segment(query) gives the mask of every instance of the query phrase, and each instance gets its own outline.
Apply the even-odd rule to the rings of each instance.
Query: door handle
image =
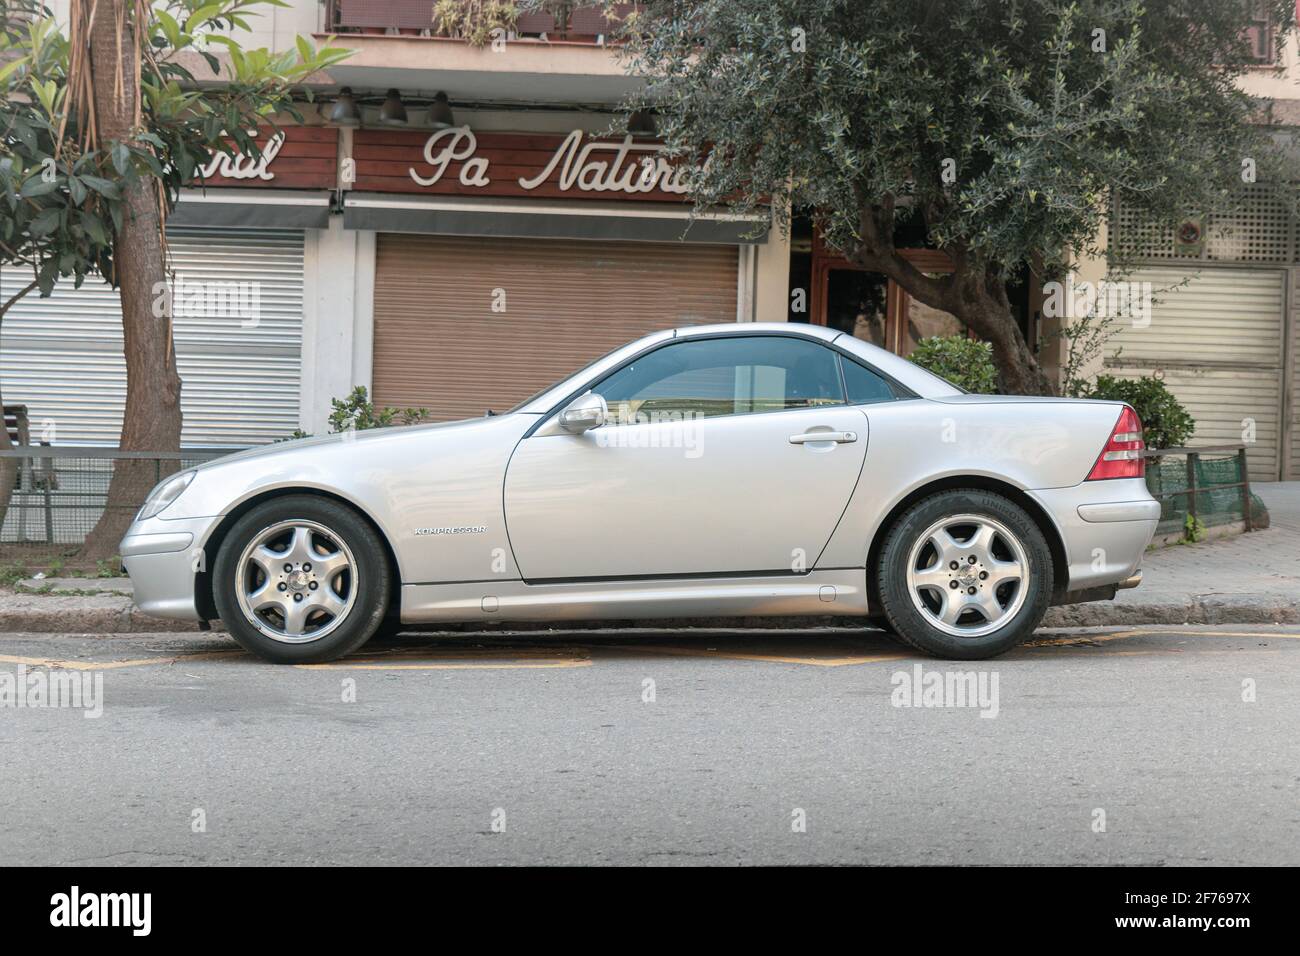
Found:
[[[792,436],[788,440],[792,444],[802,444],[816,442],[853,443],[857,441],[857,433],[852,431],[827,431],[821,432],[812,431]]]

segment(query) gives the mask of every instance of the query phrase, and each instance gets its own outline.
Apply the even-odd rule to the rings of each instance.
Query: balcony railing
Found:
[[[402,35],[457,36],[442,31],[433,21],[431,0],[327,0],[325,31],[337,34],[358,33],[375,35],[394,34]],[[608,16],[604,4],[556,3],[546,12],[521,12],[509,34],[513,38],[592,43],[603,43],[614,38],[622,20],[637,7],[635,3],[618,3]]]

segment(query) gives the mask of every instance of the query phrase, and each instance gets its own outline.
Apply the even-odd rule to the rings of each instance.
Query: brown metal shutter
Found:
[[[393,407],[428,407],[438,421],[477,417],[488,409],[505,410],[618,346],[654,330],[688,325],[735,321],[738,254],[735,246],[431,236],[381,234],[378,238],[374,312],[373,396],[376,404]]]

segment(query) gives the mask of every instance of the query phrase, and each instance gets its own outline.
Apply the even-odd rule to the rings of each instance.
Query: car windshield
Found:
[[[592,360],[581,368],[559,380],[552,382],[508,410],[504,414],[511,414],[521,410],[548,392],[557,387],[560,383],[579,376],[619,351],[627,347],[626,342]]]

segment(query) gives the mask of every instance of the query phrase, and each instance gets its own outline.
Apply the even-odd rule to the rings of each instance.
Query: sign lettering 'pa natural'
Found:
[[[689,167],[671,164],[663,155],[663,145],[656,143],[637,143],[630,134],[619,141],[584,140],[587,135],[578,129],[567,135],[537,175],[516,177],[518,188],[531,192],[546,183],[558,172],[557,187],[564,192],[619,192],[631,195],[659,192],[683,195],[689,193]],[[465,187],[486,187],[491,185],[490,160],[478,155],[478,139],[467,126],[439,131],[427,139],[422,153],[427,174],[413,167],[409,169],[410,178],[419,186],[430,187],[438,183],[454,164],[460,164],[457,179]]]

